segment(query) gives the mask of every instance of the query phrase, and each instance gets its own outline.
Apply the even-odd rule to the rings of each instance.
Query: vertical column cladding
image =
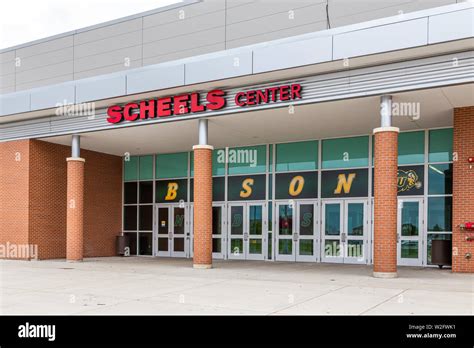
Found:
[[[374,156],[374,261],[374,276],[384,278],[392,278],[397,276],[397,180],[398,158],[398,128],[392,127],[382,127],[374,130],[375,137]]]
[[[213,147],[208,145],[197,145],[193,147],[194,153],[194,251],[193,262],[194,268],[212,268],[212,153]]]
[[[82,261],[84,250],[84,203],[84,164],[85,160],[81,158],[67,158],[67,233],[66,254],[68,261]]]

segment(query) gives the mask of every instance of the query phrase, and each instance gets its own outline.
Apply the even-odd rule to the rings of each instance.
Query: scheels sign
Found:
[[[138,102],[129,103],[125,105],[114,105],[109,107],[107,111],[108,116],[107,121],[110,123],[118,123],[124,121],[134,121],[142,119],[148,119],[164,117],[168,117],[174,115],[178,116],[203,112],[207,110],[218,110],[223,109],[226,105],[226,92],[219,89],[208,91],[202,104],[200,95],[198,92],[145,100]],[[301,92],[302,88],[300,84],[292,84],[266,88],[262,90],[252,90],[236,93],[234,100],[235,104],[240,107],[298,99],[301,99]]]

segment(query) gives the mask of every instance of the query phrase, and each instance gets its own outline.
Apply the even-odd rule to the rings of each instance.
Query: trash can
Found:
[[[452,266],[452,240],[432,240],[432,247],[431,264],[438,265],[440,269],[444,266]]]
[[[129,248],[129,240],[128,236],[122,235],[116,237],[116,243],[117,255],[124,256],[125,254],[125,250],[128,246]]]

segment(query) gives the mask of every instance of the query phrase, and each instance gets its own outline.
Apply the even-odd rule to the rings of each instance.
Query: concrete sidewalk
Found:
[[[192,268],[192,259],[143,258],[135,257],[125,258],[89,258],[81,263],[67,263],[63,260],[47,261],[20,261],[0,260],[0,314],[7,314],[278,314],[358,314],[362,315],[381,314],[474,314],[474,276],[470,274],[454,274],[447,270],[400,267],[398,279],[376,279],[371,277],[372,267],[357,265],[250,261],[216,261],[212,270],[197,270]]]

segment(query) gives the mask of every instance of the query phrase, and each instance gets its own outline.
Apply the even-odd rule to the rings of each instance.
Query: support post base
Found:
[[[373,272],[373,277],[376,278],[382,278],[386,279],[397,278],[398,276],[397,272]]]

